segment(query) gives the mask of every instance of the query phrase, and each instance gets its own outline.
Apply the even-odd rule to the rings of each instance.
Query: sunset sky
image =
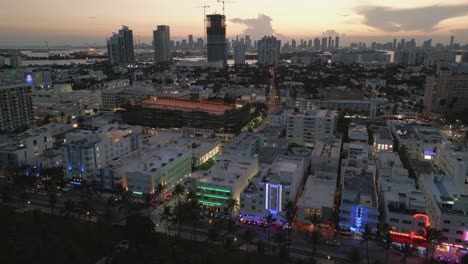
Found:
[[[449,0],[445,1],[423,0],[412,1],[404,0],[380,0],[376,1],[356,0],[289,0],[285,1],[273,0],[234,0],[226,4],[226,11],[228,30],[228,36],[241,35],[247,30],[252,36],[276,33],[280,37],[309,39],[321,35],[324,31],[333,30],[350,39],[370,36],[379,41],[385,37],[391,38],[405,36],[427,38],[432,37],[436,40],[448,42],[447,36],[455,34],[457,42],[468,43],[468,0]],[[203,36],[203,8],[196,7],[206,4],[211,6],[206,13],[222,12],[222,4],[214,0],[83,0],[76,1],[64,0],[1,0],[0,15],[0,46],[17,45],[42,45],[47,39],[50,45],[58,45],[71,44],[80,45],[93,43],[104,44],[107,38],[122,25],[128,25],[134,32],[134,37],[145,42],[150,42],[152,31],[157,25],[164,24],[171,26],[171,36],[175,38],[185,37],[189,34]]]

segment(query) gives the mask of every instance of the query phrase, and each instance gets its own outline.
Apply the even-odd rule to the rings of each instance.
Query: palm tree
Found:
[[[150,210],[152,199],[152,198],[151,194],[147,194],[145,197],[145,204],[147,207],[147,215],[149,218],[150,214]]]
[[[285,206],[286,218],[288,225],[288,240],[291,240],[291,236],[292,226],[296,215],[297,209],[293,202],[289,201],[288,201]]]
[[[385,264],[389,263],[388,262],[388,258],[392,243],[393,242],[388,228],[388,226],[387,224],[384,228],[384,232],[385,232],[383,236],[384,238],[384,246],[386,250],[386,253]]]
[[[185,201],[188,202],[192,201],[193,200],[197,200],[197,197],[196,192],[195,192],[192,190],[190,190],[187,194],[185,198]]]
[[[309,221],[313,226],[313,231],[317,230],[316,229],[316,226],[320,223],[320,219],[319,217],[315,212],[314,214],[310,214],[305,217],[305,220]]]
[[[312,230],[314,231],[310,232],[310,235],[307,241],[310,244],[312,244],[312,257],[314,257],[316,252],[316,247],[320,242],[322,238],[322,234],[317,230]]]
[[[366,222],[363,236],[364,241],[366,244],[366,254],[367,262],[368,264],[370,263],[369,256],[369,240],[371,239],[372,233],[372,232],[369,227],[367,223]]]
[[[209,244],[213,245],[212,244],[219,238],[219,233],[217,228],[216,227],[212,227],[208,229],[207,237]]]
[[[429,253],[429,247],[430,245],[433,247],[433,251],[432,258],[434,258],[435,253],[437,245],[440,243],[443,237],[443,233],[435,228],[427,227],[425,227],[426,250],[426,263],[430,263],[428,261],[430,260],[428,259]]]
[[[28,198],[28,193],[27,193],[23,191],[19,193],[19,195],[21,206],[23,212],[24,214],[25,208],[25,203]]]
[[[360,264],[362,259],[362,257],[358,248],[353,248],[350,253],[349,252],[348,259],[350,264]]]
[[[166,235],[169,235],[170,237],[169,226],[169,220],[173,219],[172,218],[171,206],[164,205],[164,207],[162,213],[160,214],[161,220],[166,222]]]
[[[74,207],[74,203],[71,199],[67,199],[64,203],[64,208],[67,215],[67,216],[73,211]]]
[[[310,235],[308,242],[312,244],[312,250],[313,248],[312,255],[313,256],[314,256],[316,251],[316,246],[318,243],[320,239],[320,233],[316,228],[319,223],[320,223],[320,219],[318,215],[315,212],[314,214],[310,214],[305,217],[305,220],[309,221],[313,226],[313,230]]]
[[[154,191],[155,196],[157,196],[159,201],[162,202],[162,196],[166,189],[166,186],[164,184],[160,183],[159,183],[156,187]]]
[[[249,227],[242,233],[241,238],[246,244],[247,246],[247,251],[249,254],[250,250],[250,246],[252,243],[256,235],[256,231]]]
[[[411,255],[418,250],[414,247],[409,244],[403,244],[401,250],[401,251],[403,255],[402,259],[401,259],[400,263],[406,263],[406,261],[407,257]]]
[[[201,212],[201,205],[200,205],[195,196],[195,199],[191,199],[190,201],[186,203],[188,214],[188,219],[192,224],[192,228],[194,241],[197,241],[196,236],[196,227],[199,222],[203,220],[203,215]]]
[[[54,209],[58,199],[56,193],[53,191],[49,193],[49,204],[51,209],[51,213],[54,214]]]
[[[266,221],[267,235],[267,251],[269,255],[270,249],[270,228],[271,224],[273,224],[276,220],[270,212],[268,215],[264,217],[265,223]]]
[[[174,224],[177,224],[178,228],[178,232],[179,238],[181,235],[181,227],[182,223],[185,223],[187,219],[187,215],[186,206],[180,202],[179,201],[173,209],[172,214],[172,219],[171,219]]]
[[[185,192],[185,187],[183,185],[179,184],[177,184],[174,188],[172,192],[172,195],[176,197],[177,197],[177,200],[180,204],[180,196],[184,194]]]
[[[239,204],[237,200],[235,199],[231,199],[227,200],[227,207],[232,217],[233,212],[238,208]]]

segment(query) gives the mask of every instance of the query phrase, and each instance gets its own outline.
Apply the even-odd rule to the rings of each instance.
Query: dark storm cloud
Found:
[[[274,35],[280,38],[283,36],[277,34],[273,28],[272,23],[272,18],[267,15],[263,14],[259,14],[258,18],[250,18],[246,19],[236,18],[231,19],[230,22],[237,24],[241,24],[247,27],[242,34],[249,35],[253,39],[259,39],[265,36],[269,36]]]
[[[405,9],[395,9],[390,7],[376,6],[365,6],[356,8],[356,12],[364,17],[363,23],[368,26],[388,32],[409,31],[421,31],[430,32],[439,28],[435,27],[442,21],[447,19],[464,16],[468,14],[468,4],[462,4],[460,5],[438,5]]]

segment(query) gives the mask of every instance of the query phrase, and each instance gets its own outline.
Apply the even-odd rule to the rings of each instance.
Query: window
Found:
[[[463,233],[463,231],[462,230],[458,230],[457,229],[456,234],[458,234],[462,235]]]
[[[392,218],[388,219],[391,221],[389,222],[398,223],[399,223],[399,219]]]
[[[402,219],[402,223],[405,224],[411,224],[412,222],[413,221],[403,220]]]
[[[257,208],[254,206],[252,206],[252,210],[255,210]]]
[[[449,232],[449,229],[445,228],[444,229],[443,227],[442,232]]]
[[[425,223],[420,223],[422,222],[418,223],[418,226],[421,227],[425,227]]]
[[[446,224],[450,224],[452,222],[449,220],[444,220],[443,222]]]

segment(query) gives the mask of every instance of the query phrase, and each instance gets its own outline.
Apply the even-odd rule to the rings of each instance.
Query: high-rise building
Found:
[[[112,64],[124,64],[131,63],[135,62],[134,51],[133,32],[129,28],[128,26],[122,26],[122,29],[119,30],[119,33],[114,33],[107,41],[108,56],[109,60]]]
[[[329,48],[332,48],[331,41],[332,43],[331,39],[332,40],[331,36],[328,37],[328,43],[327,41],[328,45],[327,47]]]
[[[224,64],[227,64],[227,56],[226,33],[225,16],[218,14],[206,15],[207,47],[207,54],[208,62],[212,62],[223,61]]]
[[[405,39],[401,39],[400,46],[401,49],[405,48],[405,42],[406,40]]]
[[[437,70],[435,75],[427,77],[425,86],[424,99],[424,112],[428,115],[433,114],[439,114],[462,113],[468,104],[468,72],[462,64],[456,64],[448,65],[447,61],[442,60],[437,63]]]
[[[319,50],[320,48],[320,40],[317,36],[314,40],[314,44],[313,45],[315,50]]]
[[[297,43],[296,45],[296,40],[292,39],[291,44],[293,50],[296,49],[297,45],[296,47]]]
[[[234,56],[235,64],[237,65],[241,65],[245,64],[245,54],[246,46],[241,40],[240,42],[237,36],[236,42],[234,46]]]
[[[397,47],[397,40],[398,39],[394,38],[393,43],[393,49],[396,49]]]
[[[3,98],[0,102],[0,131],[13,131],[19,129],[28,128],[34,124],[34,117],[31,94],[31,87],[26,83],[9,83],[0,81],[0,98]]]
[[[274,36],[264,36],[258,43],[258,63],[262,65],[270,65],[277,64],[279,61],[280,55],[281,41],[276,39]]]
[[[307,110],[302,113],[292,113],[288,115],[286,133],[286,138],[290,144],[291,143],[306,147],[314,147],[314,146],[318,140],[328,136],[332,136],[335,132],[336,128],[336,122],[338,115],[337,111],[323,110]]]
[[[328,46],[327,43],[327,38],[325,37],[323,38],[322,39],[321,46],[322,50],[326,50]]]
[[[153,35],[155,52],[155,62],[160,63],[165,63],[170,62],[171,58],[170,49],[171,42],[170,41],[170,30],[169,26],[163,25],[158,25],[157,30],[153,31]]]
[[[252,46],[252,41],[249,35],[246,35],[245,38],[245,46],[246,50],[251,51],[253,47]]]
[[[193,49],[194,47],[194,40],[193,35],[188,35],[188,47],[189,49]]]
[[[450,41],[450,48],[453,48],[454,44],[454,36],[451,36]]]
[[[339,36],[336,36],[335,39],[335,48],[339,48],[339,40],[340,40]]]

